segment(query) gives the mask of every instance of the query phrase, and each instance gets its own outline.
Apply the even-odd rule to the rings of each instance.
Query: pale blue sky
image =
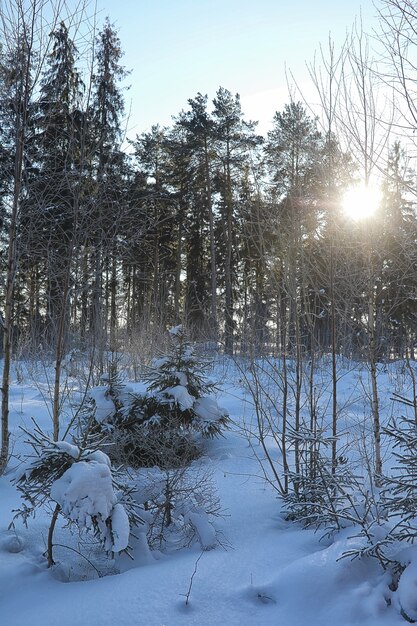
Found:
[[[361,10],[365,26],[372,28],[376,12],[372,0],[103,0],[97,0],[100,17],[108,15],[118,30],[125,53],[123,63],[132,72],[128,80],[132,87],[126,94],[127,107],[131,109],[128,133],[130,137],[147,130],[155,123],[170,124],[171,117],[187,106],[187,100],[194,97],[200,91],[212,99],[220,85],[241,96],[243,110],[247,118],[259,120],[259,132],[266,132],[275,111],[281,109],[288,100],[285,67],[291,69],[299,82],[307,88],[305,62],[312,61],[320,43],[326,44],[330,33],[335,41],[342,41]]]

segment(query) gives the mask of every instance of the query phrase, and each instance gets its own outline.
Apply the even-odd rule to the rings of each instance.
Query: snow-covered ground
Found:
[[[11,470],[0,479],[0,625],[5,626],[139,626],[215,625],[264,626],[313,626],[334,625],[393,626],[406,623],[399,613],[396,597],[387,605],[389,580],[374,560],[338,558],[352,545],[352,529],[346,529],[329,540],[321,540],[321,534],[284,520],[280,513],[281,503],[272,487],[262,479],[255,453],[261,454],[254,437],[249,442],[245,431],[253,412],[250,397],[239,383],[240,373],[230,362],[226,368],[223,364],[214,375],[223,380],[219,402],[229,411],[234,426],[222,437],[208,442],[204,462],[211,471],[220,498],[223,516],[216,521],[221,545],[203,552],[196,545],[167,554],[137,550],[134,561],[123,555],[110,562],[94,544],[82,544],[65,528],[58,529],[55,539],[62,547],[56,547],[57,565],[48,570],[44,556],[50,511],[39,511],[26,528],[17,520],[15,530],[8,530],[15,509],[20,505],[20,496],[11,482],[16,461],[11,460]],[[25,448],[25,436],[18,426],[31,429],[31,416],[43,429],[51,431],[50,417],[45,404],[48,386],[41,370],[29,376],[22,365],[11,389],[11,425],[14,453],[21,453]],[[373,434],[366,392],[368,374],[366,368],[341,363],[339,389],[345,442]],[[409,393],[406,372],[401,363],[380,368],[379,383],[382,415],[387,419],[393,411],[401,412],[390,399],[393,392]],[[323,365],[321,382],[323,393],[329,393],[329,366]],[[410,582],[403,586],[403,594],[414,593],[416,580],[410,567]],[[99,577],[79,552],[85,555],[103,576]]]

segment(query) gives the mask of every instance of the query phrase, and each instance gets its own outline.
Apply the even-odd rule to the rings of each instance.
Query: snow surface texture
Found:
[[[0,478],[0,626],[139,626],[212,626],[220,624],[227,626],[402,626],[406,623],[399,611],[399,604],[407,608],[410,617],[417,617],[417,557],[415,548],[409,548],[404,562],[407,566],[396,594],[390,592],[387,577],[373,560],[337,560],[353,544],[351,528],[337,535],[332,543],[320,541],[320,534],[284,521],[279,514],[280,504],[273,490],[258,477],[260,472],[254,453],[261,454],[255,437],[249,440],[253,409],[249,398],[238,386],[239,371],[225,361],[218,373],[225,382],[221,402],[229,412],[236,427],[217,440],[208,442],[205,461],[213,471],[225,516],[218,521],[225,548],[219,547],[201,554],[201,548],[184,549],[168,556],[149,551],[140,530],[133,561],[122,555],[112,562],[83,546],[82,551],[95,562],[99,570],[110,575],[100,578],[75,551],[57,547],[56,557],[61,563],[48,571],[45,566],[43,539],[47,533],[51,513],[39,511],[27,528],[20,524],[15,531],[6,529],[19,503],[19,495],[11,483],[13,472]],[[24,452],[24,436],[20,434],[19,425],[30,427],[30,415],[46,430],[51,428],[47,412],[36,389],[25,383],[11,387],[11,423],[14,452]],[[361,388],[369,384],[367,370],[358,368],[342,370],[339,401],[348,403],[343,425],[346,441],[362,435],[366,405]],[[391,393],[395,391],[407,394],[396,363],[380,369],[381,411],[387,418],[392,412]],[[55,488],[57,492],[68,495],[81,478],[107,481],[103,467],[89,471],[75,470]],[[78,542],[64,526],[56,529],[56,543],[77,548]],[[117,503],[112,510],[122,544],[128,529]],[[330,388],[330,365],[323,364],[323,389]],[[98,504],[104,515],[113,499],[108,490],[108,500]],[[74,501],[74,510],[89,514],[77,497]],[[188,606],[184,602],[194,570]],[[373,425],[368,417],[367,428],[371,434]],[[206,528],[209,541],[212,530]]]

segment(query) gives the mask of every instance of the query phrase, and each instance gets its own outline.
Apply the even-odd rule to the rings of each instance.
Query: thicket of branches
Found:
[[[413,356],[416,306],[416,251],[417,223],[414,208],[414,175],[400,140],[391,141],[401,113],[412,124],[410,89],[412,45],[403,33],[415,26],[416,16],[412,3],[390,0],[381,3],[381,42],[387,46],[383,65],[374,65],[366,37],[357,26],[337,55],[332,44],[322,55],[320,70],[313,64],[310,71],[322,104],[317,116],[295,98],[274,116],[272,129],[264,138],[256,133],[256,124],[245,119],[239,97],[221,86],[212,100],[200,93],[191,97],[169,127],[156,126],[130,141],[130,151],[121,150],[125,114],[123,92],[128,73],[123,66],[122,43],[109,20],[88,36],[88,7],[80,6],[71,14],[64,3],[53,7],[45,0],[39,3],[7,2],[2,13],[0,64],[1,135],[0,182],[2,192],[4,345],[2,463],[7,456],[8,381],[12,348],[22,345],[28,353],[42,349],[55,355],[54,438],[59,434],[59,385],[63,356],[70,348],[93,349],[96,355],[130,346],[138,335],[157,336],[160,329],[184,321],[195,339],[221,340],[227,353],[292,355],[298,359],[322,351],[367,358],[373,366],[382,358]],[[341,210],[341,199],[347,186],[361,179],[367,183],[378,167],[383,193],[378,215],[369,222],[353,223]],[[396,85],[396,112],[380,118],[378,91],[384,82]],[[373,399],[375,415],[378,411],[376,390]]]

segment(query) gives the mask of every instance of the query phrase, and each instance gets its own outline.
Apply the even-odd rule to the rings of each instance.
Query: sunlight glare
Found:
[[[381,192],[378,187],[370,185],[360,184],[346,190],[342,198],[342,208],[347,216],[356,221],[365,219],[373,215],[377,209],[381,201]]]

